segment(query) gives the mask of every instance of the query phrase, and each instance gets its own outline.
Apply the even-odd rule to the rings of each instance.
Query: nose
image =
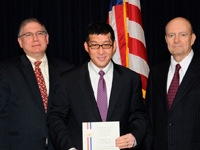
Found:
[[[104,53],[104,50],[101,45],[98,50],[99,53],[102,54]]]
[[[180,41],[178,40],[180,40],[178,35],[176,35],[174,39],[174,43],[175,41],[176,43]]]
[[[33,40],[36,41],[38,40],[38,38],[36,34],[33,34]]]

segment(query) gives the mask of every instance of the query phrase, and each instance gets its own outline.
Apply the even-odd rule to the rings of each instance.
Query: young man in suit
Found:
[[[3,150],[55,150],[51,143],[49,136],[46,120],[47,115],[52,98],[54,95],[54,88],[56,80],[59,78],[59,74],[73,67],[73,66],[67,63],[54,59],[48,58],[45,53],[47,46],[49,42],[49,36],[45,27],[41,22],[34,18],[30,18],[23,21],[19,27],[18,40],[20,47],[24,50],[25,54],[21,56],[0,63],[0,149]],[[41,95],[40,88],[40,84],[37,80],[36,75],[34,72],[35,68],[34,62],[39,61],[40,65],[39,67],[42,74],[45,91],[45,101],[43,104],[43,99]]]
[[[196,150],[200,149],[200,58],[195,55],[192,49],[192,45],[194,44],[196,37],[193,31],[191,23],[186,19],[181,17],[177,17],[168,22],[165,29],[166,34],[165,38],[169,51],[171,54],[171,60],[163,63],[151,69],[150,74],[148,80],[147,97],[146,104],[150,118],[150,123],[148,127],[148,133],[146,137],[145,143],[146,150]],[[174,69],[178,66],[178,69]]]
[[[104,78],[106,83],[107,95],[107,107],[106,105],[107,115],[104,121],[119,121],[120,125],[120,136],[116,140],[116,147],[123,149],[131,149],[140,145],[146,131],[147,119],[147,114],[146,114],[142,99],[140,76],[136,73],[127,68],[116,64],[111,60],[116,48],[116,43],[112,27],[108,24],[100,22],[96,22],[88,26],[86,33],[86,39],[83,46],[90,56],[90,60],[81,66],[61,74],[61,81],[55,91],[56,95],[48,116],[48,124],[53,144],[57,150],[62,150],[75,149],[82,150],[82,122],[101,122],[103,117],[101,117],[97,102],[97,97],[98,81],[100,77],[99,71],[104,71]]]

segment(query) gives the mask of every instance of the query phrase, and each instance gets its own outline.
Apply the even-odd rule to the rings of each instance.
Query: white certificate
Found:
[[[120,149],[115,146],[115,139],[119,137],[119,122],[84,122],[86,123],[82,123],[83,146],[83,150],[118,150]]]

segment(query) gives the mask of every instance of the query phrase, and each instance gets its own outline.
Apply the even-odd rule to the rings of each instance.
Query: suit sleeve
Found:
[[[10,90],[9,86],[8,77],[6,71],[3,66],[4,65],[0,64],[0,149],[4,150],[8,150],[8,134],[7,130],[8,114],[9,106]]]
[[[139,80],[132,85],[135,86],[134,91],[132,96],[131,111],[131,115],[129,119],[131,124],[131,125],[129,129],[136,139],[137,143],[136,147],[138,147],[141,143],[144,138],[146,130],[147,122],[147,113],[146,113],[142,97],[142,92],[141,81],[139,77]]]
[[[55,148],[55,149],[60,150],[66,149],[66,150],[71,148],[75,146],[74,145],[69,135],[70,135],[67,125],[68,120],[67,118],[69,114],[69,104],[65,90],[63,84],[63,83],[60,78],[59,81],[55,87],[55,96],[52,102],[49,113],[48,112],[47,123],[49,128],[51,140]]]
[[[147,132],[145,136],[144,145],[144,150],[151,150],[151,147],[153,139],[153,123],[152,119],[153,121],[152,116],[153,116],[152,113],[152,85],[153,87],[152,82],[152,76],[150,72],[148,79],[147,90],[147,96],[145,105],[148,115],[149,115],[149,119],[147,128]]]

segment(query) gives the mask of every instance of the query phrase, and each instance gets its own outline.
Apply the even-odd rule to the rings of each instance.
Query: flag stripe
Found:
[[[142,83],[145,83],[143,84],[142,85],[142,89],[146,89],[147,84],[147,80],[148,78],[144,76],[141,74],[140,73]]]
[[[115,32],[115,40],[118,41],[118,32],[116,28],[118,28],[116,26],[117,22],[116,24],[115,13],[115,11],[113,10],[109,12],[109,16],[108,21],[112,27]],[[112,59],[113,59],[114,62],[118,64],[122,64],[121,57],[120,53],[119,48],[120,47],[122,46],[119,46],[119,42],[116,42],[117,47],[116,50],[115,54]],[[123,56],[122,60],[124,58]]]
[[[119,46],[118,48],[120,49],[119,53],[120,51],[120,56],[122,56],[121,59],[121,64],[124,66],[126,66],[126,35],[124,31],[125,30],[120,30],[123,29],[125,29],[124,22],[123,24],[124,20],[124,16],[120,14],[123,14],[123,7],[122,5],[118,5],[113,9],[115,9],[115,13],[116,25],[118,40],[118,46]]]
[[[130,54],[129,53],[130,63],[130,69],[131,69],[140,74],[142,74],[147,77],[148,77],[149,68],[147,62],[143,59],[142,59],[138,56]]]
[[[128,3],[136,6],[140,9],[141,9],[140,5],[140,1],[138,0],[128,0]]]
[[[146,48],[146,46],[144,34],[143,28],[137,23],[133,21],[129,20],[128,19],[129,32],[129,36],[133,38],[137,39],[143,43],[145,48]],[[143,51],[146,52],[146,51],[147,50]]]
[[[133,21],[138,23],[138,24],[142,25],[142,21],[140,9],[138,7],[127,2],[126,1],[127,13],[127,18],[128,16],[129,20],[133,20]]]
[[[129,53],[130,51],[130,53],[138,56],[145,60],[146,60],[147,56],[147,55],[145,52],[144,54],[145,48],[142,42],[137,39],[136,39],[129,37],[129,44],[128,42],[130,50]]]

